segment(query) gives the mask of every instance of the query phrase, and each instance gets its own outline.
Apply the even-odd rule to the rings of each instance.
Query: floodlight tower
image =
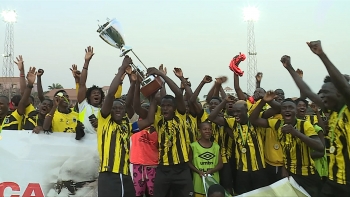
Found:
[[[254,23],[258,20],[259,16],[259,11],[257,8],[253,7],[248,7],[243,10],[244,17],[244,21],[248,22],[247,33],[247,47],[248,53],[247,51],[248,57],[248,69],[247,88],[247,92],[250,96],[251,95],[253,94],[256,88],[256,81],[255,76],[257,73],[257,55],[255,43]]]
[[[16,22],[17,16],[16,12],[13,10],[6,10],[1,13],[1,14],[4,21],[6,25],[5,34],[4,51],[3,55],[3,59],[2,76],[5,77],[6,83],[9,83],[7,84],[8,94],[9,98],[11,98],[12,90],[12,77],[14,77],[14,23]]]

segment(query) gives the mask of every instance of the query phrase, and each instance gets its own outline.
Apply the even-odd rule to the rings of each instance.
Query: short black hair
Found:
[[[295,101],[291,98],[287,98],[285,99],[280,103],[282,104],[286,102],[291,102],[295,104]]]
[[[198,128],[201,129],[204,124],[208,124],[211,125],[211,123],[207,121],[202,122],[200,123]]]
[[[307,108],[309,103],[306,99],[299,98],[294,101],[297,106],[299,102],[304,102]]]
[[[44,102],[45,101],[49,101],[49,102],[52,108],[53,104],[53,100],[48,98],[46,98],[42,101]]]
[[[161,99],[164,100],[162,99],[167,99],[172,100],[173,103],[176,108],[176,101],[174,96],[170,95],[166,95]]]
[[[54,97],[56,97],[58,93],[66,93],[66,94],[68,93],[64,90],[59,90],[55,92]]]
[[[218,184],[213,184],[215,185],[211,185],[208,190],[208,196],[212,194],[217,192],[222,194],[225,195],[225,190],[222,186]]]
[[[324,79],[324,81],[322,82],[327,83],[333,83],[332,79],[328,74]],[[348,83],[350,79],[349,76],[350,75],[347,75],[343,74],[343,76],[346,80]]]
[[[18,106],[19,103],[21,99],[21,95],[15,95],[11,98],[11,102],[15,105],[13,106]]]
[[[115,100],[114,98],[114,102],[119,102],[123,104],[124,105],[125,105],[125,101],[124,100],[120,98],[116,98]]]
[[[210,99],[213,100],[214,99],[219,100],[220,104],[222,101],[223,100],[219,97],[214,96]]]
[[[284,93],[283,89],[277,88],[279,89],[275,89],[275,91],[283,91]]]
[[[5,102],[8,103],[9,103],[9,98],[8,97],[4,95],[0,95],[0,99],[1,98],[5,99]]]
[[[102,89],[102,88],[99,87],[95,85],[93,85],[93,86],[87,89],[86,94],[86,98],[88,103],[92,102],[90,101],[90,97],[92,93],[93,90],[97,90],[99,91],[101,95],[101,99],[99,103],[100,104],[101,104],[105,97],[105,95]]]

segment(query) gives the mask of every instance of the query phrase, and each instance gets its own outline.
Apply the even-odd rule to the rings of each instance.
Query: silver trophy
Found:
[[[100,26],[99,27],[97,31],[99,34],[100,38],[101,38],[107,43],[112,46],[121,50],[121,52],[120,57],[121,57],[125,56],[128,52],[132,52],[134,55],[143,66],[145,69],[145,71],[142,71],[142,69],[132,63],[130,65],[142,79],[141,85],[142,85],[141,89],[141,93],[146,97],[148,97],[161,88],[162,88],[163,82],[164,82],[162,78],[158,76],[157,77],[152,75],[148,76],[146,76],[147,68],[134,52],[131,47],[125,46],[125,42],[123,37],[122,30],[120,23],[115,19],[110,20],[108,18],[107,21],[104,25]]]

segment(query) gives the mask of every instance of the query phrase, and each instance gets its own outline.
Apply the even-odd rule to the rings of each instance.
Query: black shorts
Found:
[[[337,197],[341,196],[348,197],[350,196],[350,184],[346,185],[339,184],[333,181],[329,180],[327,180],[323,185],[320,196],[323,197]]]
[[[187,162],[182,164],[166,166],[160,165],[157,167],[155,180],[154,187],[154,197],[168,197],[170,193],[175,197],[190,197],[194,195],[194,190],[191,175],[190,169]]]
[[[316,171],[315,174],[306,176],[301,175],[297,175],[289,172],[289,175],[292,176],[295,181],[302,187],[306,190],[311,197],[315,197],[319,196],[320,191],[322,188],[322,183],[321,178]]]
[[[282,167],[283,166],[273,166],[266,163],[266,174],[268,178],[269,182],[269,185],[274,183],[282,179],[282,173],[281,175]]]
[[[123,196],[131,197],[135,197],[136,195],[135,189],[132,180],[131,176],[124,175],[119,173],[107,172],[101,172],[100,174],[99,172],[98,183],[98,196],[103,197],[125,197]]]
[[[268,185],[268,178],[267,178],[265,169],[262,169],[260,170],[248,172],[241,171],[237,171],[236,184],[237,188],[236,186],[235,194],[242,194],[259,188],[264,187]]]
[[[231,164],[229,163],[224,163],[222,168],[219,172],[220,180],[220,185],[222,185],[226,190],[228,189],[232,190],[233,186],[233,176],[231,168]]]

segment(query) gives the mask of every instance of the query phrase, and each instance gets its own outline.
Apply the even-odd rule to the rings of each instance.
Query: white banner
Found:
[[[34,134],[30,131],[1,131],[0,154],[1,159],[0,166],[0,197],[54,197],[58,196],[67,197],[79,196],[80,197],[97,197],[97,182],[99,162],[97,147],[96,135],[88,134],[81,140],[75,140],[75,134],[66,133]]]

